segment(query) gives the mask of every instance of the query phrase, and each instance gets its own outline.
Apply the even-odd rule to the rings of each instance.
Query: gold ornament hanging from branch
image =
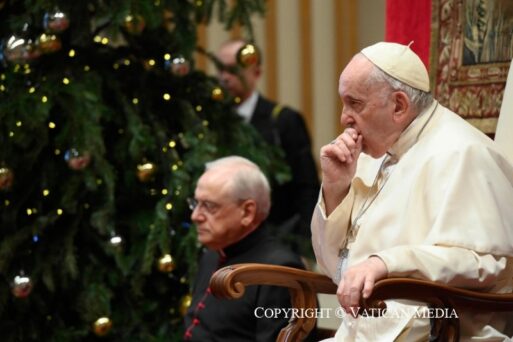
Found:
[[[96,320],[93,324],[93,325],[92,329],[95,335],[99,336],[103,336],[107,335],[110,331],[112,327],[112,321],[107,317],[100,317],[100,318]]]
[[[123,26],[125,30],[129,33],[134,35],[138,35],[142,33],[144,30],[146,24],[144,19],[142,16],[138,15],[134,15],[128,14],[124,19]]]
[[[137,165],[137,177],[139,181],[145,183],[151,181],[155,175],[157,168],[155,164],[150,162],[148,162]]]
[[[58,51],[62,49],[62,44],[60,38],[53,34],[48,34],[42,33],[36,41],[36,47],[42,52],[40,53],[46,54],[53,53]]]
[[[186,313],[192,302],[192,295],[190,294],[186,294],[181,298],[180,303],[179,310],[181,315],[185,317]]]
[[[158,260],[157,265],[158,270],[163,273],[169,273],[173,271],[176,267],[176,264],[173,258],[170,254],[165,254]]]
[[[214,101],[222,101],[224,98],[224,93],[222,89],[223,88],[218,87],[214,87],[212,90],[211,97]]]
[[[236,58],[237,62],[241,67],[245,68],[251,66],[260,64],[260,54],[258,48],[254,44],[248,43],[240,48],[237,53]]]

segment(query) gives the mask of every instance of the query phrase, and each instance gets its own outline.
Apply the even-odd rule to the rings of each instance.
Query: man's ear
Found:
[[[394,106],[393,120],[397,123],[402,123],[406,121],[410,120],[409,113],[411,109],[411,103],[408,97],[404,92],[400,91],[395,91],[393,94],[395,108]]]
[[[256,80],[260,79],[261,75],[261,70],[260,66],[251,66],[252,70],[251,71],[252,75],[251,75],[254,80]]]
[[[241,206],[242,214],[242,216],[241,221],[244,226],[248,226],[252,224],[255,220],[257,212],[257,206],[255,201],[251,199],[248,199],[243,202]]]

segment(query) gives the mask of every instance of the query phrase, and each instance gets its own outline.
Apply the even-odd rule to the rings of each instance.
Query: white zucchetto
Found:
[[[428,72],[424,64],[417,54],[412,51],[409,46],[396,43],[386,42],[380,42],[363,49],[361,53],[384,72],[402,82],[414,88],[427,92],[430,90],[430,84]]]

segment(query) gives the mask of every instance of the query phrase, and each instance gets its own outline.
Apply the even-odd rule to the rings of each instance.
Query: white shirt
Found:
[[[255,91],[249,97],[236,108],[238,114],[243,118],[245,122],[249,123],[251,119],[257,104],[258,98],[258,93],[259,92]]]

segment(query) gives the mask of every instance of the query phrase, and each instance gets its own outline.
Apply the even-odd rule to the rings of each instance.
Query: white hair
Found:
[[[231,168],[234,176],[229,179],[231,190],[231,194],[235,200],[243,200],[252,199],[256,202],[257,210],[257,217],[260,222],[266,219],[269,213],[271,204],[270,193],[270,185],[265,175],[257,165],[248,159],[238,156],[228,156],[209,162],[205,165],[206,170],[211,170],[219,168]]]
[[[389,75],[382,70],[380,68],[373,64],[373,69],[370,73],[367,82],[373,83],[376,82],[381,82],[387,84],[392,90],[397,91],[402,91],[407,95],[418,114],[430,106],[433,101],[432,94],[412,87],[404,83]]]

